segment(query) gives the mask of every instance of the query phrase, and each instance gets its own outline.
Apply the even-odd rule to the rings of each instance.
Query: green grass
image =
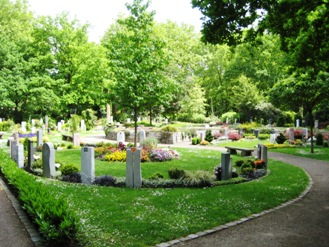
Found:
[[[142,174],[143,178],[147,178],[151,177],[155,173],[161,173],[166,178],[168,178],[168,170],[172,168],[178,168],[190,171],[205,170],[213,173],[214,168],[220,163],[221,155],[221,151],[207,150],[202,150],[202,151],[194,149],[174,148],[183,156],[178,160],[174,160],[166,162],[150,162],[142,163]],[[105,175],[110,175],[118,177],[125,177],[125,171],[126,167],[124,162],[111,162],[96,160],[95,163],[96,176]],[[80,168],[80,158],[81,150],[62,150],[56,152],[56,161],[63,164],[74,164]],[[243,159],[237,156],[233,159]]]
[[[292,148],[283,148],[273,149],[269,149],[270,152],[277,152],[304,157],[309,158],[320,160],[329,161],[329,149],[327,146],[326,148],[317,146],[314,149],[314,153],[311,153],[311,151],[310,147]]]
[[[251,139],[252,140],[245,139],[241,139],[238,141],[222,141],[219,143],[215,145],[221,147],[229,146],[245,148],[253,148],[257,146],[259,144],[265,144],[269,143],[269,140],[265,140]]]
[[[64,196],[72,209],[76,212],[81,221],[81,227],[79,237],[82,242],[91,247],[108,246],[150,246],[211,228],[269,209],[298,196],[307,186],[308,178],[304,171],[296,167],[279,162],[271,161],[269,167],[271,174],[264,178],[256,181],[246,183],[202,189],[134,189],[88,186],[77,184],[64,183],[57,181],[46,180],[47,185],[51,187],[53,193]]]

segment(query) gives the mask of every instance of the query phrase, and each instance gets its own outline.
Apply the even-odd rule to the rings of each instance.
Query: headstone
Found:
[[[206,132],[204,131],[200,131],[200,141],[204,141],[205,139]]]
[[[31,128],[31,133],[36,133],[36,128],[34,127]]]
[[[237,119],[235,117],[234,123],[236,124],[237,123]]]
[[[227,116],[226,121],[227,126],[229,123],[229,118]]]
[[[259,132],[259,130],[257,129],[255,129],[254,132],[255,137],[258,138]]]
[[[45,117],[45,126],[47,130],[49,126],[49,119],[47,115]]]
[[[0,120],[1,123],[3,121],[1,117]]]
[[[228,137],[228,133],[229,134],[228,128],[224,128],[224,136],[227,137]]]
[[[139,116],[137,119],[137,122],[141,122],[141,118]]]
[[[271,144],[275,144],[277,136],[279,135],[277,134],[270,134],[270,142]]]
[[[30,140],[28,140],[28,158],[27,169],[29,172],[32,168],[32,165],[34,161],[34,149],[33,142]]]
[[[23,144],[19,144],[17,145],[16,146],[16,151],[15,156],[16,154],[15,160],[19,168],[23,168],[24,166],[24,146]]]
[[[80,125],[80,129],[83,131],[86,131],[86,127],[85,122],[82,118]]]
[[[43,172],[43,175],[48,178],[55,176],[55,150],[53,145],[51,142],[47,142],[43,144],[42,153]]]
[[[109,120],[112,125],[113,122],[113,116],[110,116]]]
[[[222,166],[221,180],[227,180],[231,178],[232,178],[232,164],[231,162],[230,153],[222,153],[221,156],[221,168]]]
[[[127,118],[126,122],[129,123],[131,122],[131,119],[129,118]]]
[[[31,122],[31,126],[32,128],[35,127],[35,119],[32,119]]]
[[[307,128],[303,128],[302,131],[302,135],[304,140],[307,140],[308,138],[308,129]]]
[[[141,161],[141,150],[138,148],[130,148],[132,149],[127,149],[126,164],[126,187],[133,188],[140,188],[142,185],[141,166],[140,167]]]
[[[289,138],[289,142],[293,142],[294,140],[294,129],[293,128],[289,128],[289,135],[288,133]]]
[[[168,124],[168,119],[166,117],[165,121],[165,124]]]
[[[87,184],[91,184],[94,182],[95,178],[95,167],[94,152],[94,148],[92,147],[83,147],[81,150],[81,175],[82,183]]]
[[[145,139],[146,139],[146,135],[145,130],[141,129],[139,133],[139,140],[140,146]]]
[[[263,144],[262,146],[262,144],[258,144],[257,149],[257,155],[256,153],[257,159],[261,159],[261,152]]]
[[[60,131],[62,131],[62,123],[60,122],[58,122],[57,126],[57,130]]]
[[[73,145],[76,146],[80,146],[80,134],[78,133],[73,133]]]
[[[12,159],[14,160],[16,156],[17,147],[16,149],[16,147],[18,143],[16,140],[12,139],[10,141],[9,139],[10,149],[10,155],[11,159]]]
[[[296,119],[296,128],[299,128],[300,124],[300,120],[298,119]]]
[[[37,146],[38,148],[41,144],[42,146],[43,140],[43,132],[40,130],[38,130],[37,133]]]
[[[261,161],[262,159],[265,163],[265,169],[267,169],[268,161],[268,150],[267,146],[263,145],[261,147]]]
[[[63,126],[65,123],[65,122],[66,121],[62,120],[60,121]]]
[[[319,120],[315,120],[314,124],[314,128],[317,129],[319,124]]]
[[[40,125],[43,125],[43,118],[40,118],[39,123],[40,121]]]
[[[122,131],[121,131],[117,133],[117,142],[120,143],[120,142],[124,143],[125,141],[125,133]]]
[[[24,133],[25,132],[27,131],[26,126],[28,124],[24,121],[22,121],[21,124],[21,129]]]
[[[19,136],[18,132],[15,132],[14,135],[14,139],[17,143],[18,145],[19,143]]]

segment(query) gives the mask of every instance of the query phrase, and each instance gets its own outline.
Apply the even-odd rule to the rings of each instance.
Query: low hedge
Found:
[[[66,246],[76,242],[76,236],[78,228],[78,220],[75,214],[69,210],[68,205],[62,197],[56,197],[48,190],[44,180],[36,177],[17,167],[16,163],[9,158],[7,154],[0,150],[0,172],[16,194],[22,206],[36,225],[41,236],[49,243],[53,244],[58,243],[63,244]]]

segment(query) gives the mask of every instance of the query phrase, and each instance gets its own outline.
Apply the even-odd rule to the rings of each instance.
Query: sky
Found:
[[[106,29],[113,23],[114,23],[120,14],[128,14],[125,4],[127,2],[131,4],[132,0],[28,0],[29,4],[29,8],[36,16],[43,15],[49,15],[54,17],[63,12],[69,12],[72,19],[76,18],[83,24],[87,23],[91,25],[89,33],[90,41],[98,42],[104,34]],[[200,31],[202,26],[202,22],[199,18],[203,17],[198,9],[193,9],[191,5],[191,0],[151,0],[151,4],[149,10],[156,10],[155,19],[158,22],[165,22],[169,20],[173,21],[179,24],[188,24],[194,26],[196,31]]]

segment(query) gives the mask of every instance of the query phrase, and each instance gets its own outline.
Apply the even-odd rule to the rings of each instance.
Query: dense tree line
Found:
[[[158,23],[154,21],[154,13],[148,10],[148,2],[137,0],[127,7],[130,12],[130,16],[120,16],[117,21],[108,28],[99,44],[87,41],[89,26],[69,17],[66,13],[53,17],[35,17],[29,12],[26,1],[0,0],[0,117],[13,119],[17,122],[26,119],[47,115],[59,119],[69,117],[72,113],[80,115],[85,109],[92,109],[104,114],[107,103],[111,103],[115,120],[124,121],[127,117],[137,120],[137,116],[150,116],[151,120],[159,116],[180,120],[202,122],[211,120],[218,121],[221,115],[230,111],[238,112],[240,122],[263,119],[263,123],[282,120],[288,115],[283,110],[292,110],[298,113],[301,106],[307,112],[314,112],[319,106],[318,96],[310,109],[311,102],[303,102],[306,97],[300,92],[292,98],[292,93],[283,89],[292,87],[297,79],[302,84],[310,85],[310,81],[321,82],[319,87],[313,87],[315,92],[322,91],[321,84],[326,85],[328,68],[326,60],[328,49],[315,42],[318,36],[303,29],[298,32],[280,29],[275,20],[285,18],[279,10],[282,6],[271,7],[272,12],[268,11],[268,19],[275,23],[270,27],[266,27],[260,21],[259,30],[247,29],[257,18],[258,9],[266,10],[265,6],[258,6],[259,0],[248,4],[251,15],[245,20],[240,20],[244,15],[242,10],[244,5],[230,4],[235,1],[224,1],[222,8],[239,13],[236,24],[222,15],[221,23],[215,18],[217,14],[205,8],[212,5],[212,10],[218,9],[214,4],[222,1],[193,1],[213,22],[205,23],[202,36],[194,31],[193,27],[172,22]],[[302,12],[295,22],[302,27],[305,15],[311,11],[313,15],[307,17],[309,21],[315,23],[317,33],[328,33],[321,16],[327,13],[327,6],[317,4],[301,4]],[[314,40],[314,48],[317,54],[306,52],[310,43],[296,44],[297,34],[305,31],[305,40]],[[264,29],[269,30],[261,35],[257,35]],[[219,22],[222,28],[215,29]],[[225,28],[225,23],[232,25]],[[236,27],[247,27],[240,30]],[[325,108],[321,107],[322,115]]]

